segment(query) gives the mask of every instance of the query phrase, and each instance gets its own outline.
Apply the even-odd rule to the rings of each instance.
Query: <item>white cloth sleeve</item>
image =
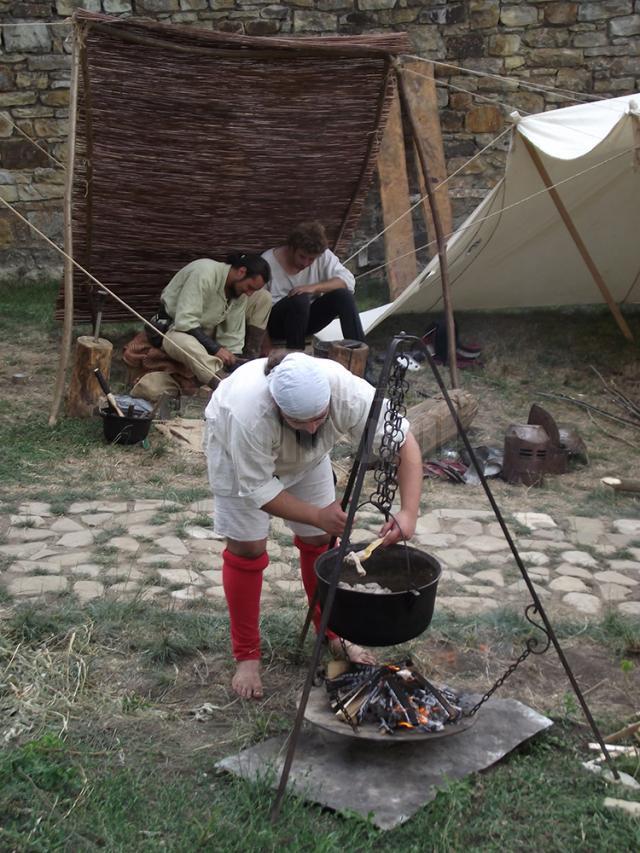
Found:
[[[345,282],[347,289],[353,293],[355,290],[355,279],[353,275],[340,261],[334,253],[327,249],[320,258],[321,266],[321,280],[328,280],[337,276]]]

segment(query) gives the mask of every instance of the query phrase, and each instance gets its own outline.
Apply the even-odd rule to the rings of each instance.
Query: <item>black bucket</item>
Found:
[[[329,628],[344,639],[366,646],[388,646],[403,643],[420,635],[428,626],[432,619],[438,583],[442,571],[439,562],[434,557],[410,546],[393,545],[387,548],[377,548],[363,564],[367,573],[365,577],[358,576],[355,566],[347,563],[340,572],[339,580],[351,584],[377,582],[380,586],[390,589],[390,593],[374,593],[338,587],[328,624]],[[337,569],[336,560],[339,548],[334,548],[318,558],[315,565],[320,603],[324,607],[333,573]]]
[[[135,416],[130,416],[121,417],[109,409],[103,409],[99,411],[103,421],[104,438],[109,442],[128,445],[132,445],[143,441],[148,435],[152,419],[146,414]]]

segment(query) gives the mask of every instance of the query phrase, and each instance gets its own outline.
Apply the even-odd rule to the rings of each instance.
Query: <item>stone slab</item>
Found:
[[[452,780],[463,778],[493,765],[520,744],[552,725],[552,721],[514,699],[493,699],[480,710],[475,725],[463,732],[438,740],[410,743],[404,742],[374,743],[347,736],[334,735],[314,728],[306,728],[301,732],[289,780],[289,789],[305,799],[340,812],[355,812],[371,820],[379,829],[388,830],[405,822],[429,802]],[[278,736],[219,761],[216,767],[248,780],[268,779],[273,788],[277,787],[284,758],[286,736]]]

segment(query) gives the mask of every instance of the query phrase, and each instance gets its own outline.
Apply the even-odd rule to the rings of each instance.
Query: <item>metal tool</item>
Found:
[[[94,301],[96,312],[94,328],[94,342],[98,342],[99,338],[102,316],[103,303],[106,292],[99,289],[94,298]]]

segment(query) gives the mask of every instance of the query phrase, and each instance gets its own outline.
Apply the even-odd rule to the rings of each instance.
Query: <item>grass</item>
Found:
[[[409,822],[383,835],[369,821],[354,815],[339,816],[287,795],[281,817],[275,826],[268,819],[274,793],[266,783],[249,784],[215,771],[216,759],[290,729],[296,684],[303,677],[303,665],[293,669],[297,636],[302,616],[299,606],[278,610],[264,618],[265,661],[288,673],[285,692],[260,704],[217,701],[219,675],[210,672],[200,694],[222,709],[201,724],[190,721],[184,709],[199,704],[190,684],[194,665],[226,647],[228,626],[222,607],[169,610],[145,602],[97,600],[83,608],[68,601],[53,606],[21,606],[0,625],[0,678],[6,727],[16,730],[0,751],[0,849],[38,851],[103,849],[107,851],[260,850],[331,851],[434,851],[530,849],[532,827],[536,827],[536,850],[637,850],[639,838],[637,820],[602,808],[605,794],[639,800],[638,793],[610,791],[601,780],[583,771],[579,763],[587,756],[582,730],[571,727],[572,705],[567,698],[562,732],[541,734],[487,772],[451,782]],[[501,612],[466,620],[433,619],[434,638],[472,646],[498,638],[516,645],[529,633],[529,625],[516,615]],[[631,623],[611,615],[597,629],[593,639],[623,648]],[[188,689],[181,703],[175,701],[181,683]],[[637,774],[639,768],[625,764],[625,770]]]

